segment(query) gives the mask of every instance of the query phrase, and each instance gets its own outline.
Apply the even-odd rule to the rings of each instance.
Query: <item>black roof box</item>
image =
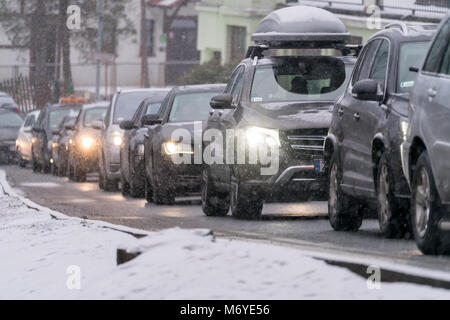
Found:
[[[265,45],[271,48],[334,48],[344,45],[348,42],[350,35],[342,21],[332,13],[320,8],[305,6],[293,6],[284,8],[274,11],[265,17],[258,25],[252,36],[252,39],[256,45]]]

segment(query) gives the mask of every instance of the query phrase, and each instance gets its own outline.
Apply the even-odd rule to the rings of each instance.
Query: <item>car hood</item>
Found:
[[[194,137],[194,127],[195,129],[195,137],[201,141],[202,137],[202,132],[206,125],[206,121],[199,121],[193,122],[192,121],[186,122],[179,122],[167,123],[162,126],[161,133],[162,138],[166,141],[171,140],[174,138],[172,135],[175,131],[175,139],[181,135],[176,134],[175,130],[179,129],[184,130],[190,134],[191,138]]]
[[[8,141],[13,140],[15,141],[18,135],[19,129],[21,128],[17,127],[8,127],[4,128],[0,128],[0,141]]]
[[[327,128],[330,126],[332,117],[333,106],[332,102],[310,102],[306,103],[276,103],[254,104],[250,107],[246,107],[244,113],[243,117],[247,125],[250,125],[283,130],[302,129]]]

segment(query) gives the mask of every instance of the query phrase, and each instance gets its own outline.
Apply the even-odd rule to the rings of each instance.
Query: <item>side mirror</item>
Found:
[[[57,129],[53,129],[55,130],[52,130],[52,134],[55,135],[57,135],[61,132]]]
[[[67,124],[64,126],[66,130],[75,130],[75,125],[71,124]]]
[[[131,130],[135,128],[136,128],[136,127],[133,121],[122,121],[119,126],[122,130]]]
[[[26,133],[31,133],[32,131],[32,127],[24,127],[23,131]]]
[[[149,114],[143,116],[141,122],[143,126],[149,126],[153,125],[160,124],[162,123],[162,119],[159,118],[159,115],[155,114]]]
[[[231,94],[222,94],[216,96],[211,99],[210,104],[211,108],[216,109],[233,109],[233,106],[231,105],[232,101],[232,97]]]
[[[366,79],[357,82],[354,86],[352,92],[352,96],[356,99],[364,101],[373,101],[382,102],[384,98],[384,93],[381,88],[379,84],[376,80],[370,79]]]
[[[98,130],[102,130],[103,128],[103,122],[98,120],[97,121],[93,121],[91,126],[93,127],[91,128]]]
[[[40,132],[43,130],[41,128],[35,125],[35,126],[32,127],[32,131],[36,132]]]

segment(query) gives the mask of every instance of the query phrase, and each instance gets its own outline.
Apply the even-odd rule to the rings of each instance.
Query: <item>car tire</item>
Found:
[[[145,186],[136,181],[137,180],[135,176],[131,172],[129,187],[129,195],[133,198],[140,198],[144,197],[145,193]]]
[[[124,175],[121,175],[121,179],[120,181],[121,185],[121,189],[122,195],[127,196],[130,194],[130,186],[128,182],[127,182],[123,176]]]
[[[146,177],[145,181],[144,188],[144,196],[147,202],[149,203],[153,202],[153,193],[151,181],[150,183]]]
[[[23,156],[18,156],[20,157],[19,160],[19,167],[24,168],[26,167],[27,163],[28,162],[21,157]]]
[[[37,160],[34,156],[33,154],[32,157],[32,169],[34,173],[40,173],[41,171],[41,166]]]
[[[238,219],[255,220],[260,218],[262,213],[263,205],[263,199],[260,195],[256,190],[250,190],[244,187],[241,181],[239,176],[232,172],[231,179],[231,186],[230,184],[231,192],[230,206],[231,208],[232,216]]]
[[[383,153],[378,164],[378,170],[376,183],[377,197],[377,215],[382,236],[386,238],[403,238],[409,230],[408,211],[409,208],[402,208],[394,194],[394,186],[395,184],[392,171],[389,162],[387,154]]]
[[[208,168],[204,168],[202,175],[202,188],[201,195],[202,207],[203,213],[207,216],[225,216],[228,214],[230,207],[230,192],[224,193],[217,192],[214,188],[212,181],[210,177]]]
[[[152,170],[151,175],[152,173],[152,179],[151,183],[153,195],[152,193],[153,202],[156,204],[161,205],[161,204],[168,205],[173,205],[175,202],[175,196],[171,186],[170,183],[166,182],[164,184],[160,183],[159,179],[157,175],[154,171],[156,171],[156,169],[153,162],[152,166]]]
[[[363,208],[352,198],[346,195],[341,188],[341,181],[342,177],[337,158],[336,152],[332,157],[328,169],[328,186],[329,193],[328,206],[329,220],[332,227],[335,231],[358,231],[361,225],[363,218]]]
[[[73,173],[74,181],[79,182],[85,182],[86,180],[86,171],[81,168],[80,164],[75,159],[73,166]]]
[[[442,205],[439,196],[432,171],[429,156],[425,150],[419,157],[415,169],[412,180],[411,217],[412,227],[415,240],[418,247],[423,254],[430,255],[446,254],[450,252],[450,243],[446,242],[442,239],[442,235],[439,230],[439,222],[445,213],[445,209]]]

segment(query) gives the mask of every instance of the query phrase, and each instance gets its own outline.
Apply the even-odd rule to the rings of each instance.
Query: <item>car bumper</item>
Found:
[[[165,184],[170,184],[175,190],[194,192],[200,191],[202,181],[201,177],[204,166],[199,164],[175,164],[169,159],[164,158],[164,160],[160,162],[157,172],[158,172],[158,179]]]

